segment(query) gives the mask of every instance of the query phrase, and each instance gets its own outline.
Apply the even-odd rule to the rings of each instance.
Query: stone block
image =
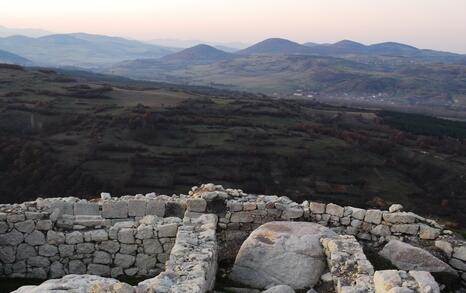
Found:
[[[114,263],[115,265],[124,269],[127,268],[131,267],[134,263],[136,258],[134,256],[123,254],[117,253],[115,256]]]
[[[135,243],[135,239],[134,235],[135,233],[135,229],[133,228],[123,228],[118,231],[118,240],[122,243],[129,244],[133,244]]]
[[[419,229],[419,225],[417,224],[399,224],[391,226],[391,231],[394,233],[401,233],[411,235],[415,235],[418,233]]]
[[[453,248],[451,244],[447,241],[442,240],[438,240],[436,241],[435,242],[435,246],[441,250],[449,257],[451,257],[453,252]]]
[[[458,246],[454,248],[453,258],[454,257],[463,261],[466,261],[466,246]]]
[[[326,205],[322,203],[314,202],[310,202],[309,206],[311,213],[317,214],[321,214],[325,213],[325,211]]]
[[[100,230],[96,230],[85,232],[85,237],[88,237],[90,241],[99,242],[105,241],[108,240],[108,233],[107,231],[103,229],[98,229]]]
[[[331,203],[326,205],[326,213],[340,218],[344,216],[344,208],[338,205]]]
[[[369,223],[376,224],[380,224],[382,219],[382,211],[378,210],[371,209],[367,210],[365,214],[364,221]]]
[[[375,271],[374,276],[373,281],[374,279],[375,292],[380,293],[388,293],[391,289],[402,286],[402,280],[397,270],[385,270],[381,271]]]
[[[152,199],[147,202],[146,211],[146,215],[152,215],[160,217],[164,217],[165,215],[165,201],[161,199]]]
[[[93,262],[97,264],[111,264],[112,262],[112,258],[110,254],[106,252],[102,251],[95,251],[94,254]]]
[[[61,257],[66,257],[73,256],[74,254],[75,249],[74,245],[59,244],[58,247],[59,253]]]
[[[25,233],[31,233],[35,228],[35,222],[32,220],[25,220],[27,221],[19,222],[15,223],[14,226],[18,231]]]
[[[433,228],[429,226],[424,224],[420,224],[420,227],[419,236],[421,239],[430,240],[434,240],[439,236],[441,232],[440,229]]]
[[[25,242],[31,245],[41,245],[46,243],[45,239],[45,235],[41,232],[37,230],[34,231],[26,236],[25,238]]]
[[[79,254],[89,254],[94,252],[95,250],[95,245],[92,243],[80,243],[76,245],[76,252]]]
[[[108,265],[96,264],[89,264],[87,268],[87,273],[89,274],[101,276],[105,277],[110,276],[110,268]]]
[[[415,218],[416,220],[415,214],[407,212],[396,212],[392,213],[386,213],[383,215],[383,219],[387,222],[395,224],[408,224],[415,223]]]
[[[44,245],[39,246],[39,255],[43,256],[50,257],[54,256],[58,254],[58,249],[56,246],[48,244],[44,244]]]
[[[175,223],[171,223],[173,224],[167,224],[158,226],[158,234],[159,238],[166,237],[175,237],[178,229],[178,225]]]
[[[86,272],[86,267],[84,263],[82,261],[78,260],[71,260],[68,265],[68,270],[69,274],[85,274]]]
[[[131,255],[136,253],[138,246],[134,244],[121,244],[120,247],[120,253],[125,254],[127,254]]]
[[[100,211],[99,204],[97,203],[96,203],[84,201],[80,202],[74,203],[74,215],[100,215]]]
[[[15,246],[22,242],[23,242],[24,238],[23,234],[15,230],[12,231],[4,234],[0,234],[0,245],[10,245]]]
[[[238,212],[232,213],[230,220],[233,223],[250,223],[254,221],[254,218],[251,212],[241,211],[243,212]]]
[[[139,270],[149,270],[155,268],[155,267],[157,260],[154,256],[150,255],[142,254],[138,254],[136,257],[136,266],[137,266]]]
[[[139,225],[136,232],[136,238],[139,239],[148,239],[153,237],[154,235],[154,230],[152,225],[147,225],[141,224],[143,225]]]
[[[138,217],[142,217],[146,215],[146,200],[139,200],[135,199],[133,200],[129,200],[128,203],[128,215],[132,217],[136,216]]]
[[[61,244],[65,243],[65,236],[63,232],[56,232],[52,230],[49,230],[47,233],[47,243],[52,244]]]
[[[26,218],[24,214],[20,213],[16,214],[12,213],[8,213],[6,218],[7,222],[11,223],[15,223],[25,221]]]
[[[15,256],[16,248],[12,246],[0,246],[0,262],[6,264],[10,264],[15,262]]]
[[[102,217],[104,218],[108,218],[112,219],[117,218],[128,218],[128,205],[126,201],[120,200],[108,200],[103,202],[102,211]]]
[[[51,230],[53,225],[51,220],[38,220],[36,224],[36,229],[46,231]]]
[[[16,259],[19,260],[23,260],[27,259],[31,257],[37,256],[37,253],[34,247],[30,245],[25,243],[22,243],[18,245],[16,253]]]
[[[83,243],[84,241],[83,235],[82,233],[78,231],[74,231],[74,232],[67,233],[65,236],[65,242],[68,244],[74,244]]]
[[[187,210],[189,211],[202,213],[206,211],[207,205],[207,203],[205,199],[201,198],[189,198],[187,201]]]
[[[32,267],[42,267],[47,268],[50,266],[50,262],[48,258],[47,257],[39,256],[35,256],[30,258],[27,260],[28,265]]]
[[[99,249],[113,254],[117,252],[120,248],[120,245],[118,241],[114,241],[110,240],[108,241],[104,241],[99,244],[98,245]]]

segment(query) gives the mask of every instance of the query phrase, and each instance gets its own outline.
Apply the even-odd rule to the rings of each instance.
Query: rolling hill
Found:
[[[160,62],[165,63],[174,63],[190,65],[199,64],[208,64],[216,62],[221,61],[232,59],[236,57],[236,55],[229,53],[223,51],[211,46],[203,44],[198,45],[160,58]]]
[[[102,65],[124,61],[122,60],[145,58],[158,58],[174,52],[173,49],[162,47],[122,38],[80,33],[74,34],[62,34],[50,35],[37,38],[33,38],[22,36],[13,36],[4,38],[0,38],[0,49],[6,50],[25,57],[38,64],[53,66],[77,66],[87,68],[95,68]]]
[[[291,41],[286,39],[276,38],[270,38],[249,47],[243,50],[237,52],[238,54],[245,55],[270,54],[301,54],[312,53],[309,47]]]
[[[32,62],[29,60],[25,58],[15,54],[8,52],[9,51],[0,50],[0,63],[14,64],[23,65],[32,65]]]

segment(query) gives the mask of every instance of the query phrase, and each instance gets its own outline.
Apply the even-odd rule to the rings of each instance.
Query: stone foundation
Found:
[[[323,241],[327,250],[332,245],[340,246],[351,263],[364,261],[356,243],[378,247],[393,239],[417,244],[421,243],[434,248],[455,268],[466,283],[466,245],[434,221],[409,212],[403,212],[401,205],[394,205],[387,211],[372,209],[363,209],[309,201],[297,203],[284,196],[246,194],[242,190],[228,189],[212,184],[207,184],[193,188],[188,195],[159,196],[152,194],[114,198],[104,192],[98,200],[89,201],[72,198],[40,199],[32,202],[10,205],[0,205],[0,274],[5,277],[57,278],[69,274],[92,274],[106,277],[141,276],[149,278],[132,289],[144,292],[205,292],[213,288],[218,260],[233,260],[240,246],[250,233],[262,224],[273,221],[294,221],[315,222],[328,227],[344,237]],[[343,272],[334,276],[341,288],[347,287],[371,276],[369,263],[361,273],[356,265],[359,277],[348,277]],[[332,267],[352,267],[344,263],[333,262],[333,253],[329,251]],[[371,288],[372,284],[369,280],[366,285]],[[118,283],[115,279],[112,284]]]

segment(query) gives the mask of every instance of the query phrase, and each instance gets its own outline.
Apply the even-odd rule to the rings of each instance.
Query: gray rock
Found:
[[[37,230],[34,231],[25,237],[25,242],[31,245],[42,245],[46,243],[44,234],[41,232]]]
[[[118,231],[118,240],[122,243],[128,244],[132,244],[135,243],[135,237],[134,239],[135,229],[131,228],[124,228]]]
[[[392,213],[401,211],[403,208],[404,207],[400,204],[392,204],[389,208],[389,212]]]
[[[51,220],[38,220],[36,225],[36,229],[45,231],[50,230],[51,230],[53,225]]]
[[[56,246],[48,244],[45,244],[39,247],[39,255],[44,256],[49,256],[47,257],[55,256],[57,253],[58,255],[58,249]]]
[[[331,203],[326,205],[326,213],[335,216],[340,217],[340,218],[344,216],[344,208],[338,205]]]
[[[440,234],[441,233],[440,229],[433,228],[429,226],[424,224],[420,224],[420,226],[419,237],[422,239],[429,240],[433,240],[437,238]]]
[[[68,257],[74,255],[74,245],[68,245],[62,244],[58,246],[59,252],[61,257]]]
[[[160,217],[164,217],[165,213],[165,202],[161,199],[152,199],[147,202],[146,213],[146,215],[152,215]]]
[[[0,260],[1,262],[6,264],[10,264],[15,262],[15,256],[16,248],[12,246],[0,246]]]
[[[410,224],[415,223],[416,216],[412,213],[406,212],[394,212],[392,213],[386,213],[383,215],[383,219],[387,222],[395,224]]]
[[[430,273],[425,271],[410,271],[409,274],[410,275],[414,278],[418,285],[419,289],[418,293],[440,293],[440,288],[438,284]]]
[[[451,243],[448,242],[443,240],[439,240],[435,241],[435,246],[444,252],[449,258],[451,257],[453,252],[453,248],[451,244]]]
[[[102,251],[98,251],[94,252],[94,263],[101,264],[111,264],[112,260],[112,258],[110,254],[106,252]]]
[[[68,270],[70,274],[85,274],[86,272],[86,267],[84,263],[82,261],[78,260],[71,260],[68,265]]]
[[[76,245],[76,252],[79,254],[89,254],[94,252],[95,250],[95,245],[92,243],[80,243]]]
[[[100,242],[108,240],[108,232],[103,229],[98,229],[100,230],[95,230],[86,232],[85,235],[90,238],[90,241]]]
[[[27,221],[19,222],[15,223],[14,225],[17,230],[24,233],[31,233],[35,228],[35,222],[32,220],[25,220]]]
[[[47,273],[44,268],[40,267],[36,267],[31,269],[30,270],[27,274],[28,279],[29,278],[38,279],[47,279]]]
[[[388,226],[381,224],[379,225],[378,225],[371,230],[371,233],[378,236],[385,236],[383,237],[389,236],[391,235],[390,228]]]
[[[28,265],[34,267],[42,267],[47,268],[50,266],[50,262],[48,258],[41,256],[36,256],[29,258],[27,261]]]
[[[142,254],[138,254],[136,258],[136,266],[141,270],[148,270],[154,268],[156,264],[156,259],[154,256]]]
[[[454,270],[448,265],[425,250],[397,240],[390,240],[385,246],[379,254],[388,260],[399,269],[404,270],[417,270],[431,272],[443,272],[456,275],[456,271]]]
[[[235,281],[257,288],[262,289],[275,285],[288,285],[296,289],[301,289],[315,286],[326,266],[326,259],[320,241],[321,236],[332,236],[336,234],[329,229],[315,223],[301,222],[270,222],[253,231],[241,247],[236,259],[230,278]]]
[[[0,245],[10,245],[15,246],[23,242],[24,237],[23,234],[15,230],[12,231],[4,234],[0,234]]]
[[[254,218],[252,212],[246,211],[243,211],[239,212],[234,212],[229,220],[233,223],[250,223],[254,221]]]
[[[205,199],[199,198],[191,198],[187,200],[187,207],[188,211],[197,212],[205,212],[207,207],[207,203]]]
[[[278,286],[274,286],[262,292],[265,293],[295,293],[294,289],[291,287],[287,285],[276,285]]]
[[[136,234],[136,238],[139,239],[149,239],[153,237],[154,235],[154,230],[152,225],[148,225],[142,224],[138,226]]]
[[[113,254],[117,252],[120,248],[120,245],[118,241],[103,241],[103,242],[99,244],[99,249]]]
[[[461,260],[466,261],[466,246],[456,246],[454,250],[453,257],[454,257]]]
[[[137,245],[133,244],[121,244],[120,247],[120,253],[125,254],[134,254],[137,250]]]
[[[128,216],[128,205],[126,201],[121,200],[115,201],[112,200],[108,201],[108,200],[103,202],[102,211],[102,217],[107,218],[127,218]]]
[[[165,237],[175,237],[177,232],[178,226],[177,224],[173,223],[171,224],[167,224],[158,226],[158,235],[160,238]]]
[[[129,200],[128,203],[128,215],[132,217],[137,216],[137,217],[141,217],[146,215],[146,201],[144,200]]]
[[[417,224],[397,224],[392,226],[391,227],[391,231],[394,233],[402,233],[411,235],[415,235],[418,233],[419,229],[419,225]]]
[[[82,243],[84,242],[83,235],[82,233],[78,231],[73,231],[75,232],[68,233],[65,235],[66,243],[69,244],[75,244]]]
[[[400,276],[398,271],[394,270],[385,270],[381,271],[376,271],[373,278],[374,282],[375,290],[378,293],[386,293],[391,292],[390,290],[394,288],[400,287],[402,284],[402,280]]]
[[[94,264],[89,264],[87,270],[88,273],[93,275],[104,276],[110,276],[110,268],[108,265]]]
[[[66,274],[63,267],[63,264],[58,261],[56,261],[52,263],[50,267],[50,277],[53,278],[58,278],[63,276]]]
[[[7,214],[7,222],[11,223],[15,223],[20,222],[25,220],[26,218],[24,214],[16,214],[11,213]]]
[[[135,261],[135,257],[130,255],[122,254],[118,253],[115,255],[114,264],[122,268],[127,268],[131,267],[134,263]]]
[[[380,224],[382,219],[382,212],[383,211],[370,209],[366,211],[364,221],[369,223],[376,224]]]
[[[85,201],[81,202],[78,202],[74,204],[74,214],[77,215],[100,215],[99,206],[99,204]]]
[[[61,244],[65,243],[65,236],[63,232],[56,232],[52,230],[49,230],[47,233],[47,243],[52,244]]]
[[[3,234],[7,232],[9,228],[9,225],[4,221],[0,221],[0,234]]]
[[[102,192],[101,195],[101,199],[105,201],[106,200],[110,200],[111,198],[111,194],[106,192]]]
[[[37,256],[37,253],[34,247],[28,244],[22,243],[18,245],[16,253],[16,259],[18,260],[22,260],[27,259],[34,256]]]
[[[155,254],[162,253],[163,251],[162,245],[160,243],[158,239],[144,239],[143,241],[144,253],[147,254]]]

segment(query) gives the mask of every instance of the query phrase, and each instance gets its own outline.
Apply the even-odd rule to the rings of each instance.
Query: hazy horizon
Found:
[[[346,39],[368,44],[390,41],[404,43],[418,47],[462,53],[466,53],[466,21],[464,15],[466,8],[466,1],[460,0],[403,0],[353,0],[349,1],[335,0],[257,0],[253,1],[239,0],[170,0],[155,1],[143,0],[103,0],[97,1],[83,0],[78,3],[59,0],[18,0],[13,2],[3,3],[0,13],[1,25],[7,27],[40,29],[60,33],[82,32],[118,36],[147,41],[157,39],[199,40],[206,42],[238,42],[251,44],[272,37],[286,38],[300,43],[307,42],[330,43]]]

